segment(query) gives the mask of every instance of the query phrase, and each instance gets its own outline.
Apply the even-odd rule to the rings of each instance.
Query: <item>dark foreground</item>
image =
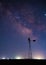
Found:
[[[22,60],[18,59],[14,60],[16,59],[8,59],[10,60],[4,59],[6,60],[0,60],[0,65],[5,64],[3,65],[8,64],[18,64],[16,65],[20,64],[18,65],[22,64],[20,65],[25,64],[23,65],[28,64],[29,65],[30,64],[32,65],[35,64],[37,65],[38,64],[42,65],[40,64],[46,64],[46,60],[41,60],[43,59],[39,60],[31,59],[33,60],[29,59],[20,59]]]

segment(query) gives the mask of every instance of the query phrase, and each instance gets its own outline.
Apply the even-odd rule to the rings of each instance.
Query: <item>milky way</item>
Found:
[[[19,43],[21,45],[20,43],[26,40],[24,40],[25,39],[25,37],[29,37],[30,36],[31,39],[36,39],[36,40],[40,40],[39,44],[41,42],[42,44],[44,44],[40,41],[43,39],[45,40],[46,37],[45,36],[46,36],[46,15],[45,14],[46,14],[46,8],[45,7],[46,5],[44,5],[45,3],[42,2],[42,3],[41,2],[39,3],[39,2],[30,2],[30,1],[16,1],[15,2],[13,1],[13,2],[11,1],[11,2],[6,2],[4,1],[4,2],[3,1],[2,2],[0,2],[0,24],[1,24],[0,30],[1,30],[0,36],[1,35],[1,40],[5,40],[6,41],[7,39],[4,39],[6,37],[10,38],[10,41],[8,40],[8,42],[5,42],[8,43],[7,45],[12,42],[10,42],[11,41],[11,38],[14,39],[14,42],[13,43],[17,42],[16,43]],[[17,34],[19,34],[19,38],[21,39],[21,37],[23,38],[24,37],[23,41],[22,41],[21,42],[19,41],[19,42],[15,41],[16,34],[18,38],[18,35]],[[10,50],[14,50],[15,51],[15,49],[17,49],[17,48],[15,48],[14,46],[13,47],[14,47],[13,49],[11,49],[9,48]],[[5,43],[4,41],[3,42],[1,41],[2,44],[1,45],[3,44],[3,42]],[[3,52],[1,52],[1,55]],[[19,40],[16,38],[17,40]],[[11,48],[12,48],[12,45]],[[12,54],[12,51],[11,51]],[[38,42],[37,42],[38,43]],[[14,45],[15,45],[15,44]],[[17,46],[17,45],[16,45]],[[37,45],[36,45],[37,46]],[[3,46],[2,46],[3,47]],[[8,47],[7,47],[8,48]],[[37,47],[36,47],[37,48]],[[42,47],[41,47],[42,48]],[[2,49],[2,48],[1,48]],[[15,48],[15,49],[14,49]],[[3,50],[2,50],[3,51]],[[14,53],[14,52],[13,52]],[[13,55],[14,55],[14,54]]]

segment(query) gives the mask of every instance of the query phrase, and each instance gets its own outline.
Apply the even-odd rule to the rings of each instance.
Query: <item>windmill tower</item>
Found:
[[[31,41],[35,42],[37,40],[30,40],[30,36],[28,39],[29,44],[29,48],[28,57],[30,59],[32,59],[32,50],[31,45]]]

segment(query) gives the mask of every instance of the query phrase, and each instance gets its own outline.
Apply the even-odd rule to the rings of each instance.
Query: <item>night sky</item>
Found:
[[[0,1],[0,57],[3,57],[1,56],[12,58],[10,57],[14,58],[15,56],[19,56],[28,57],[28,38],[29,36],[31,40],[34,40],[35,38],[36,42],[31,41],[32,47],[32,53],[33,57],[39,55],[40,55],[46,59],[46,1],[42,0],[44,1],[40,0],[39,1],[37,0],[8,0],[4,1],[6,0],[2,1],[4,0]]]

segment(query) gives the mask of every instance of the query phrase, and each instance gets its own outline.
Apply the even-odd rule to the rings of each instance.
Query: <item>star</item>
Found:
[[[46,13],[43,15],[46,16]]]

